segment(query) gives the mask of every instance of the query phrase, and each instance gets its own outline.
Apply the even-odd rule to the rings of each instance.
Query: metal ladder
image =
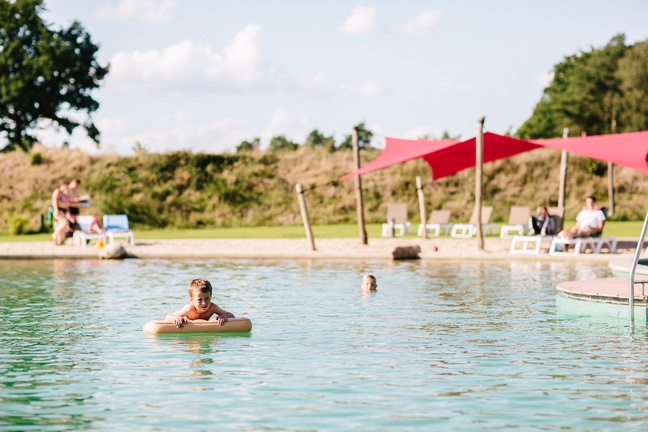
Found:
[[[630,318],[631,322],[634,322],[634,287],[635,283],[642,284],[642,295],[644,295],[644,284],[648,283],[648,280],[640,281],[635,281],[635,273],[641,253],[648,225],[648,212],[647,212],[639,239],[637,245],[631,268],[628,278],[629,286],[629,298]]]

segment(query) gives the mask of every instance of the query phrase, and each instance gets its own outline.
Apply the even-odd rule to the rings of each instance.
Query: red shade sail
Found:
[[[436,151],[460,142],[456,140],[441,140],[437,141],[423,140],[411,140],[392,138],[386,137],[386,144],[385,148],[378,157],[358,170],[341,177],[341,179],[345,179],[396,164],[423,157],[428,154],[432,154]]]
[[[532,142],[547,147],[565,150],[572,153],[612,163],[630,168],[644,173],[648,173],[648,131],[613,134],[594,136],[579,137],[564,139],[555,139],[533,140]]]
[[[542,147],[548,147],[562,150],[631,168],[648,174],[648,131],[562,139],[524,140],[488,132],[484,133],[484,146],[483,159],[484,163],[490,162]],[[453,174],[467,168],[475,167],[476,162],[475,137],[465,141],[445,140],[440,141],[418,140],[408,140],[386,137],[386,146],[384,151],[375,159],[357,171],[344,175],[341,180],[389,166],[422,157],[431,167],[434,180]]]

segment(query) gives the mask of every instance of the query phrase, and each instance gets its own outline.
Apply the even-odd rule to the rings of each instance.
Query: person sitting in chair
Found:
[[[555,224],[553,219],[550,214],[546,206],[538,206],[537,211],[535,216],[531,217],[530,224],[530,235],[551,235],[555,234]]]
[[[577,238],[596,237],[601,235],[606,217],[604,213],[596,204],[596,199],[593,195],[586,198],[586,208],[579,213],[576,219],[576,223],[574,227],[570,229],[566,227],[563,231],[565,238]]]

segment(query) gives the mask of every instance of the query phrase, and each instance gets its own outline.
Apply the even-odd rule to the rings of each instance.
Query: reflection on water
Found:
[[[603,265],[561,262],[429,262],[213,261],[127,260],[123,261],[55,260],[51,261],[0,261],[0,314],[3,324],[0,334],[0,430],[81,430],[85,429],[208,430],[216,428],[228,430],[405,430],[438,427],[445,430],[558,429],[587,430],[646,429],[646,371],[647,329],[557,312],[554,285],[561,280],[610,276]],[[152,336],[141,333],[144,322],[162,317],[186,303],[188,282],[199,275],[208,278],[214,287],[214,302],[254,321],[253,333],[244,335],[201,334]],[[367,272],[378,276],[379,292],[368,295],[359,292],[361,276]]]

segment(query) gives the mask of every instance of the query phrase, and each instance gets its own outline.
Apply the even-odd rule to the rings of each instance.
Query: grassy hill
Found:
[[[354,223],[356,219],[353,179],[338,181],[339,177],[353,169],[352,151],[328,152],[307,147],[284,153],[252,152],[233,155],[178,152],[159,154],[139,153],[128,158],[112,155],[92,156],[76,150],[37,147],[31,153],[15,152],[0,155],[0,172],[4,173],[0,187],[0,233],[33,232],[40,228],[40,218],[50,203],[52,191],[65,179],[79,178],[82,182],[81,193],[91,194],[93,207],[101,213],[126,213],[136,229],[157,228],[237,227],[271,225],[291,225],[301,223],[295,188],[296,183],[303,184],[312,224]],[[423,160],[415,160],[362,176],[367,222],[383,222],[386,216],[386,204],[394,202],[407,202],[411,221],[418,220],[418,203],[415,178],[419,175],[423,180],[428,210],[442,208],[452,210],[454,221],[467,221],[472,211],[474,196],[474,169],[469,169],[433,183],[429,166]],[[540,149],[507,159],[484,165],[484,204],[494,206],[493,220],[499,222],[507,220],[510,205],[557,205],[560,152],[549,149]],[[573,219],[582,206],[585,195],[594,194],[602,206],[608,203],[607,164],[570,154],[566,206],[566,219]],[[614,167],[616,211],[611,220],[643,220],[647,207],[648,176],[622,167]],[[369,149],[362,152],[363,164],[376,157],[381,150]]]

